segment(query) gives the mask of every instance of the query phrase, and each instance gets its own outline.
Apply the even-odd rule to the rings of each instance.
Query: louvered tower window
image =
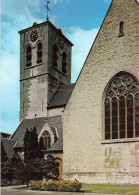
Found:
[[[125,73],[121,73],[116,76],[115,77],[109,85],[107,90],[104,105],[105,103],[105,138],[106,140],[110,139],[114,139],[131,138],[139,137],[139,83],[132,75]]]
[[[42,63],[42,43],[40,41],[37,46],[37,64]]]
[[[67,66],[66,68],[67,64],[67,56],[65,52],[63,52],[62,57],[62,72],[66,74],[67,72]]]
[[[53,66],[57,67],[58,65],[57,61],[58,59],[58,48],[56,44],[54,44],[53,47]]]
[[[32,51],[31,46],[27,46],[26,51],[26,66],[28,67],[32,65],[32,61],[31,63],[32,57]]]

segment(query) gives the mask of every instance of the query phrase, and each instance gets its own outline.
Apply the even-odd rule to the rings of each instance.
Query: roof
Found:
[[[14,133],[11,137],[10,139],[13,139],[17,141],[15,147],[16,148],[22,148],[23,146],[24,141],[23,141],[27,127],[30,131],[30,129],[36,127],[37,133],[39,135],[45,123],[48,123],[52,130],[55,128],[57,129],[58,134],[59,138],[56,141],[52,149],[55,150],[63,150],[63,128],[62,119],[60,115],[56,116],[48,117],[39,118],[29,119],[23,119],[23,120],[18,127]]]
[[[65,40],[72,46],[74,45],[71,43],[72,42],[68,40],[67,37],[64,36],[61,30],[62,29],[57,29],[50,21],[46,21],[44,22],[39,24],[35,23],[34,22],[33,26],[30,27],[19,31],[19,34],[26,33],[24,32],[29,31],[33,29],[38,28],[45,25],[49,25],[55,30],[56,30],[59,35],[62,35]]]
[[[4,132],[1,132],[0,135],[1,138],[8,138],[12,135]]]
[[[67,104],[73,90],[75,85],[75,83],[68,85],[61,85],[56,92],[53,97],[50,101],[48,105],[48,109],[58,107],[65,106]]]
[[[45,123],[46,119],[46,117],[44,117],[42,118],[27,119],[23,119],[23,120],[18,127],[14,133],[10,138],[11,139],[13,139],[17,141],[16,145],[14,146],[17,147],[23,147],[23,145],[24,141],[23,141],[27,127],[30,131],[30,129],[36,127],[37,133],[38,135],[39,133],[43,127]]]
[[[14,146],[16,142],[15,140],[6,138],[2,138],[1,141],[3,144],[7,157],[11,159],[11,157],[12,159],[15,154],[16,156],[16,153],[14,151]]]
[[[50,152],[63,151],[63,126],[62,117],[61,115],[57,115],[59,116],[48,117],[47,121],[50,127],[53,129],[53,127],[56,127],[57,129],[58,134],[58,138],[55,143],[55,144],[50,147],[47,151]]]

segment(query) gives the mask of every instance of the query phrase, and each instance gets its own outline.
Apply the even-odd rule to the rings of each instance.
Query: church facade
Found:
[[[20,37],[20,124],[12,135],[3,143],[12,143],[13,151],[22,158],[24,157],[23,148],[23,139],[27,128],[30,129],[36,127],[38,136],[38,139],[43,138],[45,148],[44,153],[44,159],[50,152],[60,164],[60,178],[78,180],[87,183],[139,183],[139,51],[139,30],[138,26],[139,20],[139,3],[135,0],[113,0],[103,22],[96,38],[92,46],[76,83],[71,84],[71,49],[73,45],[63,34],[61,30],[56,28],[49,20],[40,24],[35,23],[29,28],[19,31]]]
[[[138,26],[139,22],[139,6],[137,1],[133,0],[113,0],[100,29],[79,76],[74,89],[63,114],[63,143],[64,147],[63,170],[63,174],[64,178],[76,179],[84,182],[101,183],[139,183],[139,79],[139,30]]]

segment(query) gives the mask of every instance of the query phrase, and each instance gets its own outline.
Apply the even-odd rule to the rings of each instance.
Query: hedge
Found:
[[[53,191],[69,192],[79,192],[82,187],[82,183],[78,181],[65,180],[62,180],[58,181],[50,181],[46,182],[42,181],[30,181],[29,185],[30,189],[34,190],[38,190]]]

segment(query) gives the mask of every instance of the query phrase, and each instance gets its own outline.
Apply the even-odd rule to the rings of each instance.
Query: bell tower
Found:
[[[72,44],[63,34],[61,30],[56,28],[48,19],[47,21],[39,24],[35,23],[30,27],[26,29],[19,31],[20,37],[20,120],[24,118],[47,117],[47,106],[50,100],[53,96],[59,85],[64,84],[66,85],[71,83],[71,50]]]

